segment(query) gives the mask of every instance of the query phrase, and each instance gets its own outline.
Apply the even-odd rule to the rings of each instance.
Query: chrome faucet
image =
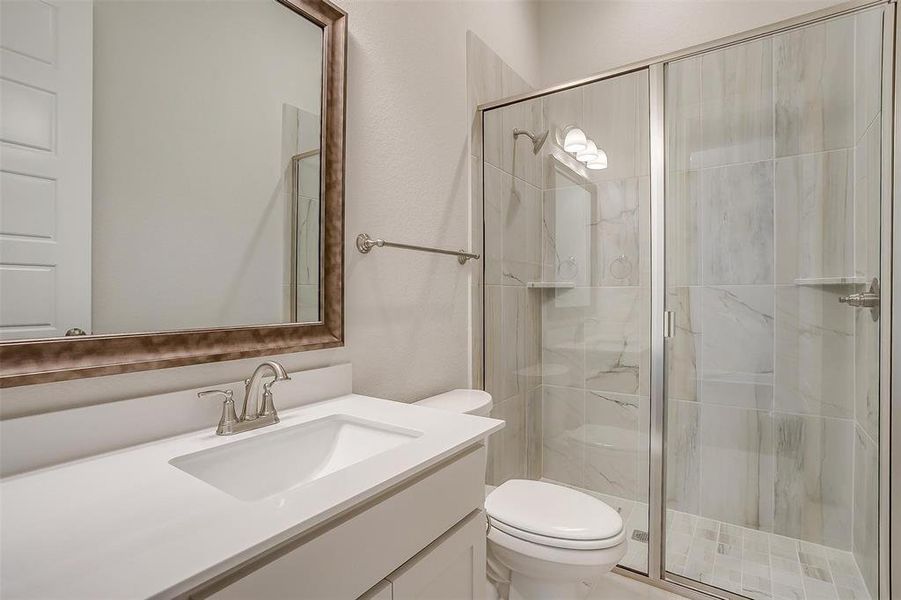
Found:
[[[232,390],[208,390],[197,393],[200,398],[216,395],[221,395],[225,397],[223,404],[222,414],[216,431],[217,435],[231,435],[278,423],[279,419],[274,405],[271,387],[275,382],[290,380],[283,366],[274,361],[266,361],[257,367],[250,378],[245,381],[245,394],[242,413],[239,419],[236,414]],[[261,383],[268,369],[274,377],[272,381]],[[263,390],[262,397],[260,397],[260,389],[261,385]]]

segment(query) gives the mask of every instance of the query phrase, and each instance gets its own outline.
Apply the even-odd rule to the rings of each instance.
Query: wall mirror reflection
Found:
[[[275,0],[204,1],[134,0],[71,1],[52,5],[34,0],[4,0],[0,5],[2,60],[0,67],[0,142],[0,340],[12,340],[322,321],[320,200],[323,79],[323,28]]]

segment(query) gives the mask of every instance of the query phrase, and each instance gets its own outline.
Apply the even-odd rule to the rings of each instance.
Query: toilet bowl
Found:
[[[489,521],[488,538],[488,557],[495,571],[501,566],[506,568],[510,600],[565,599],[585,598],[599,578],[611,570],[625,555],[627,544],[626,534],[620,514],[597,498],[576,490],[548,482],[512,479],[505,482],[487,496],[485,506]]]
[[[512,600],[574,600],[586,597],[598,579],[613,568],[627,552],[627,537],[622,519],[618,512],[599,499],[574,489],[548,482],[512,479],[496,487],[486,486],[485,508],[489,525],[487,535],[488,576],[501,598]],[[489,416],[492,403],[489,393],[479,390],[454,390],[416,403],[423,406],[483,416]]]

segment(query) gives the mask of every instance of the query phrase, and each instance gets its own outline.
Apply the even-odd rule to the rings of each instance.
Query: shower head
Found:
[[[537,135],[536,135],[529,131],[517,128],[513,130],[514,139],[522,135],[529,137],[533,145],[533,153],[537,155],[540,150],[543,146],[549,134],[549,130]]]
[[[547,130],[535,138],[533,138],[533,151],[536,155],[543,146],[546,141],[549,134],[549,130]]]

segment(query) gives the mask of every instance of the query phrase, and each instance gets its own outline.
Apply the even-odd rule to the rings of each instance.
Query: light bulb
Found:
[[[586,168],[593,170],[600,170],[608,168],[608,161],[606,153],[602,150],[597,150],[597,157],[586,164]]]
[[[598,158],[598,149],[594,141],[588,140],[587,145],[585,149],[579,152],[577,152],[576,157],[578,160],[586,163],[591,162]]]
[[[585,150],[586,146],[586,137],[584,133],[581,129],[572,126],[566,133],[564,141],[564,150],[567,152],[579,152]]]

